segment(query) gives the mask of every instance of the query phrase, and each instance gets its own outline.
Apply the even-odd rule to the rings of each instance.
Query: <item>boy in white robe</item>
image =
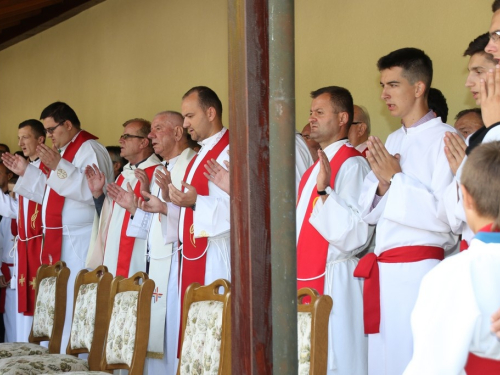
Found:
[[[432,80],[432,60],[422,51],[412,47],[394,51],[380,59],[377,64],[381,74],[382,98],[393,116],[401,118],[403,127],[389,135],[385,147],[377,137],[369,137],[367,157],[372,170],[365,179],[360,202],[363,218],[368,224],[377,225],[375,251],[361,259],[354,275],[365,278],[364,289],[364,309],[365,333],[369,334],[369,374],[401,375],[410,360],[412,353],[412,341],[410,318],[422,277],[444,258],[444,251],[454,247],[458,239],[451,232],[444,208],[441,203],[443,191],[451,182],[453,177],[444,153],[443,139],[446,131],[456,131],[450,126],[443,123],[428,109],[427,96]]]
[[[468,250],[443,261],[424,277],[412,316],[412,326],[414,341],[414,352],[413,357],[404,374],[448,375],[457,374],[480,375],[500,373],[500,341],[490,329],[490,317],[500,304],[500,213],[500,141],[480,145],[472,151],[464,166],[461,178],[464,209],[468,224],[475,234]]]

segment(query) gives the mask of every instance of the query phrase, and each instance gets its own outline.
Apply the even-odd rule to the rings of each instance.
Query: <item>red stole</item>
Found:
[[[321,235],[309,222],[309,218],[318,199],[321,199],[316,189],[313,189],[307,208],[299,235],[297,246],[297,277],[301,279],[309,279],[324,274],[326,267],[327,256],[329,243]],[[330,161],[331,173],[330,187],[334,189],[336,176],[339,170],[345,161],[351,157],[360,156],[360,154],[355,148],[344,145],[343,144]],[[324,294],[324,275],[309,281],[298,280],[297,285],[298,289],[306,287],[313,288],[317,290],[319,294]],[[304,174],[299,185],[298,203],[300,201],[303,189],[319,159]]]
[[[354,277],[359,277],[365,279],[363,287],[363,302],[364,326],[365,334],[372,334],[379,333],[379,329],[381,316],[380,309],[380,283],[378,262],[389,263],[407,263],[416,262],[428,259],[433,259],[444,260],[444,249],[432,246],[401,246],[403,247],[394,248],[383,252],[377,257],[374,253],[370,253],[361,258],[354,272]]]
[[[129,271],[133,250],[136,238],[127,236],[126,234],[130,218],[130,212],[125,211],[123,222],[120,235],[119,251],[118,255],[117,264],[116,276],[122,276],[126,278],[129,277]],[[154,165],[144,169],[148,177],[149,181],[151,181],[154,173],[158,165]],[[138,180],[134,188],[134,193],[137,197],[141,197],[141,184]],[[117,185],[121,186],[124,180],[124,177],[121,173],[117,180]],[[115,204],[113,201],[113,208]]]
[[[65,200],[65,196],[58,195],[52,188],[48,194],[45,217],[45,232],[44,243],[42,253],[42,264],[54,264],[59,261],[61,256],[63,232],[62,225],[62,212]],[[83,130],[79,132],[74,141],[69,144],[65,150],[62,158],[70,162],[72,162],[81,145],[88,140],[98,139],[97,137]],[[43,171],[43,162],[40,167]]]
[[[183,305],[185,289],[192,283],[196,282],[205,286],[206,252],[204,255],[208,242],[206,237],[194,238],[193,216],[194,214],[192,208],[186,207],[184,217],[183,237],[182,250],[183,254],[181,282],[181,309]],[[194,173],[190,184],[196,188],[197,194],[207,196],[209,195],[208,180],[203,174],[205,170],[204,166],[208,160],[217,158],[223,151],[229,143],[229,131],[227,131],[217,143],[205,156],[198,166]],[[186,170],[184,181],[186,181],[193,165],[198,155],[195,155],[190,162]],[[197,260],[189,260],[185,257],[192,259]]]
[[[9,266],[11,267],[15,265],[8,263],[3,263],[3,261],[0,268],[6,282],[8,282],[11,280],[11,276]],[[8,287],[4,288],[0,288],[0,313],[5,313],[5,306],[6,290]]]
[[[17,243],[18,259],[18,312],[31,316],[34,314],[35,302],[35,281],[37,271],[41,264],[40,259],[40,253],[42,246],[42,233],[43,233],[41,212],[41,205],[33,201],[28,201],[28,208],[27,213],[29,220],[27,229],[25,226],[26,221],[24,215],[24,200],[22,196],[19,197],[19,216],[18,227],[19,239]]]

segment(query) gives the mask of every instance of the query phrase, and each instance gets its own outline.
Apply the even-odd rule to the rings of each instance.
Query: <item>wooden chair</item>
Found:
[[[101,362],[101,370],[111,372],[111,370],[126,369],[129,375],[142,375],[146,356],[149,337],[151,306],[151,300],[155,285],[154,281],[150,279],[146,273],[138,272],[128,279],[119,276],[114,279],[111,285],[110,299],[112,303],[108,318],[109,324]]]
[[[183,306],[181,351],[177,375],[194,373],[193,368],[202,368],[208,373],[225,375],[231,373],[231,320],[230,297],[230,283],[222,278],[206,286],[201,286],[197,283],[193,283],[187,288]],[[202,344],[204,349],[199,350]],[[221,288],[225,290],[220,292]]]
[[[29,337],[29,343],[4,343],[0,344],[0,359],[7,358],[31,355],[37,355],[49,353],[60,353],[61,342],[65,318],[67,293],[67,285],[70,271],[64,262],[60,261],[51,266],[43,265],[38,268],[35,284],[35,299],[36,303],[35,308],[32,327]],[[38,345],[43,341],[49,341],[48,348]]]
[[[109,312],[109,299],[112,276],[105,266],[100,266],[93,271],[81,270],[77,276],[74,289],[74,304],[72,326],[69,342],[65,354],[52,354],[25,356],[0,360],[0,374],[38,374],[49,372],[54,373],[75,370],[100,370],[102,351],[104,344]],[[88,361],[76,357],[81,353],[89,353]],[[64,322],[64,313],[61,318]]]
[[[298,302],[298,362],[299,374],[309,374],[311,375],[326,374],[327,370],[328,346],[328,325],[330,313],[333,305],[332,297],[325,295],[319,295],[316,290],[309,288],[302,288],[297,292]],[[310,298],[310,304],[304,304],[303,301],[306,296]]]

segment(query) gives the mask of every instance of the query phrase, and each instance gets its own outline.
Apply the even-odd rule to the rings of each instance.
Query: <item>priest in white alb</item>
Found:
[[[370,169],[365,159],[346,139],[353,116],[353,101],[350,92],[343,87],[331,86],[319,89],[311,93],[312,101],[309,121],[311,126],[310,137],[319,143],[322,149],[317,152],[319,157],[316,163],[305,172],[300,183],[297,207],[297,268],[298,288],[307,287],[314,288],[321,294],[331,295],[333,302],[333,308],[330,315],[328,331],[328,374],[340,374],[365,375],[367,371],[367,341],[363,331],[362,280],[353,277],[353,273],[358,263],[357,254],[365,249],[374,229],[362,220],[358,203],[364,177],[369,173]]]

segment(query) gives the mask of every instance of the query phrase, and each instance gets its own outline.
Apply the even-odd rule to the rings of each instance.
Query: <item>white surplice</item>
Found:
[[[95,140],[88,140],[81,145],[72,162],[62,159],[58,163],[56,170],[62,169],[65,173],[51,172],[48,179],[40,169],[32,165],[28,165],[24,175],[19,177],[14,190],[18,194],[36,202],[42,204],[42,221],[45,233],[52,228],[46,228],[45,219],[49,192],[53,190],[66,198],[64,204],[62,212],[62,239],[61,260],[65,262],[71,271],[68,282],[66,315],[61,347],[61,353],[65,353],[69,337],[72,318],[75,279],[79,271],[85,268],[85,262],[90,240],[95,211],[93,198],[87,183],[85,172],[86,166],[96,164],[104,174],[108,183],[112,182],[114,174],[110,157],[105,147],[100,144]],[[63,155],[68,145],[61,148],[61,155]]]
[[[208,242],[206,253],[205,286],[222,277],[230,282],[231,276],[230,247],[230,202],[229,195],[210,181],[208,181],[209,195],[205,196],[201,195],[197,195],[196,206],[193,216],[194,238],[207,237]],[[218,142],[227,130],[225,127],[220,132],[198,143],[201,147],[187,177],[186,181],[189,185],[197,168],[201,168],[205,171],[204,164],[200,164],[206,155]],[[229,146],[228,144],[215,160],[225,168],[224,160],[229,160]],[[183,244],[183,231],[184,217],[186,208],[182,207],[180,212],[179,229],[179,239]],[[190,262],[185,257],[182,262]]]
[[[363,190],[360,200],[363,218],[369,224],[377,225],[375,253],[378,257],[384,251],[403,246],[422,245],[442,247],[446,251],[451,249],[457,243],[457,237],[452,234],[443,203],[443,193],[452,180],[453,176],[444,152],[444,137],[446,131],[457,132],[454,128],[441,122],[439,118],[435,118],[420,125],[406,129],[403,127],[389,135],[385,146],[391,155],[399,153],[402,172],[395,175],[390,188],[373,209],[378,183],[376,176],[371,171],[364,181]],[[378,263],[380,274],[380,298],[381,310],[380,333],[369,335],[369,375],[385,374],[392,375],[401,374],[410,360],[412,353],[412,337],[410,323],[410,314],[413,309],[422,277],[440,261],[432,259],[428,259],[419,262],[405,263]]]
[[[10,285],[5,288],[6,297],[5,298],[5,311],[3,315],[3,319],[5,328],[5,342],[15,342],[17,339],[16,324],[18,312],[17,311],[17,291],[15,288],[16,281],[14,277],[11,281],[14,288],[14,290]],[[15,261],[14,236],[12,235],[11,228],[12,219],[8,217],[2,217],[0,224],[0,247],[1,263],[11,264],[14,266],[9,266],[11,276],[14,275],[15,269],[14,265]],[[0,195],[4,195],[1,191]],[[0,269],[0,275],[2,274]]]
[[[418,297],[411,319],[414,342],[413,358],[403,374],[408,375],[463,375],[469,352],[481,357],[500,360],[500,341],[491,330],[491,315],[500,307],[500,243],[485,243],[477,239],[473,239],[468,250],[443,261],[423,278]]]
[[[179,303],[178,283],[179,271],[179,259],[177,249],[179,214],[180,208],[168,202],[168,215],[151,214],[138,209],[129,224],[126,235],[147,239],[150,252],[150,271],[149,275],[155,282],[159,299],[153,298],[152,304],[157,304],[163,297],[166,302],[162,317],[158,310],[156,320],[153,316],[155,310],[153,305],[150,332],[150,340],[148,352],[164,352],[163,358],[146,358],[145,369],[144,373],[149,375],[162,374],[175,374],[177,370],[177,356],[178,336],[180,320],[179,315],[180,308]],[[188,147],[178,156],[168,161],[167,169],[171,175],[172,183],[176,188],[181,189],[181,182],[184,177],[187,166],[196,153]],[[154,180],[151,186],[151,194],[157,196],[162,199],[159,187]],[[151,339],[153,335],[157,338],[162,338],[163,347],[158,348],[158,342],[152,344]]]
[[[308,219],[315,229],[329,242],[325,280],[325,294],[330,295],[334,301],[329,323],[329,343],[328,374],[339,374],[363,375],[367,373],[367,340],[364,334],[363,315],[362,281],[352,276],[358,262],[356,255],[365,248],[373,232],[373,228],[362,220],[358,203],[364,177],[371,171],[365,157],[357,156],[346,160],[336,175],[334,190],[325,201],[318,199],[310,218],[305,218],[307,207],[312,193],[317,187],[317,178],[320,168],[319,163],[315,165],[303,189],[297,208],[297,242],[303,221]],[[323,150],[330,161],[347,140],[340,140],[330,145]]]
[[[106,233],[99,233],[96,235],[105,238],[104,255],[103,263],[114,276],[116,276],[119,254],[122,250],[120,246],[121,236],[126,210],[107,197],[104,203],[99,220],[99,231],[105,231]],[[146,272],[146,254],[147,244],[146,239],[136,238],[133,245],[127,278],[140,271]],[[124,177],[120,187],[126,191],[129,183],[134,190],[138,181],[133,170],[137,168],[128,163],[120,174]],[[161,162],[159,158],[153,153],[137,167],[143,170],[150,167],[158,166]],[[92,248],[94,252],[103,253],[102,249],[98,249],[96,243]],[[104,222],[109,225],[103,225]]]
[[[459,187],[460,185],[460,176],[467,158],[466,154],[463,160],[457,171],[454,181],[448,186],[444,196],[444,203],[450,224],[453,232],[462,235],[462,239],[469,243],[474,236],[474,234],[466,222],[466,219],[462,201],[462,194]],[[481,143],[495,142],[493,141],[500,141],[500,126],[496,126],[487,133]],[[468,136],[466,143],[468,144],[471,135]]]

